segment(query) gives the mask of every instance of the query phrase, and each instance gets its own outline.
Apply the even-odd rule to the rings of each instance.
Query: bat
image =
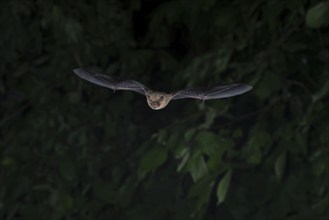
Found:
[[[226,98],[234,96],[240,95],[252,89],[252,86],[247,84],[239,83],[225,85],[212,87],[208,88],[188,88],[171,93],[166,93],[152,90],[141,83],[137,81],[133,80],[121,80],[111,76],[94,71],[90,69],[84,68],[77,68],[72,71],[81,78],[94,84],[114,90],[127,90],[134,91],[141,94],[146,96],[147,102],[150,108],[154,110],[159,110],[165,108],[171,100],[174,100],[188,98],[199,99],[204,101],[206,100]]]

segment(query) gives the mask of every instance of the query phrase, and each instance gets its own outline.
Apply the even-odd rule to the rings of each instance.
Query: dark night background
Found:
[[[192,0],[186,1],[134,0],[57,1],[45,0],[21,1],[11,0],[0,2],[0,219],[8,220],[43,219],[57,220],[86,219],[146,220],[157,219],[182,220],[186,219],[255,220],[325,220],[329,214],[329,137],[328,113],[329,67],[329,1],[303,0],[269,1],[261,0]],[[147,106],[145,97],[133,92],[121,91],[115,92],[92,84],[77,77],[72,71],[75,67],[95,67],[109,74],[138,80],[156,90],[169,92],[188,87],[244,82],[253,85],[254,89],[243,95],[227,99],[206,101],[188,99],[171,102],[164,110],[154,111]]]

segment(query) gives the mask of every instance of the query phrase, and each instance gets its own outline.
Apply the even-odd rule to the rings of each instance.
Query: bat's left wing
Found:
[[[211,88],[206,89],[196,88],[189,88],[178,91],[172,94],[172,98],[173,100],[178,99],[188,98],[192,98],[204,100],[215,99],[225,98],[239,95],[244,93],[252,89],[252,86],[246,84],[238,83],[236,84],[232,84],[220,86],[218,86]]]
[[[77,68],[72,71],[76,74],[81,78],[97,85],[115,90],[129,90],[137,92],[141,94],[145,95],[145,91],[149,90],[146,86],[134,80],[119,80],[115,78],[108,75],[102,74],[92,70],[84,68]]]

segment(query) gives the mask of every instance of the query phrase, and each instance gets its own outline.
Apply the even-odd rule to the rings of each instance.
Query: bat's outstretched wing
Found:
[[[77,68],[73,70],[73,72],[83,79],[100,86],[109,88],[115,90],[129,90],[137,92],[141,94],[145,95],[145,91],[149,90],[147,87],[140,83],[134,80],[119,80],[108,75],[102,74],[92,70],[84,68]]]
[[[206,89],[194,88],[189,88],[178,91],[172,94],[172,98],[173,100],[178,99],[188,98],[192,98],[204,100],[213,99],[217,99],[230,97],[242,94],[252,89],[252,86],[246,84],[238,83],[236,84],[232,84],[228,85],[218,86]]]

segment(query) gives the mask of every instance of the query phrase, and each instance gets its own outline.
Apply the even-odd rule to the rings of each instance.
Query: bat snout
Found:
[[[166,105],[161,103],[157,101],[152,101],[148,102],[149,107],[153,109],[154,110],[159,110],[165,107]]]
[[[160,103],[155,101],[153,102],[150,103],[150,104],[152,108],[157,109],[160,107]]]

